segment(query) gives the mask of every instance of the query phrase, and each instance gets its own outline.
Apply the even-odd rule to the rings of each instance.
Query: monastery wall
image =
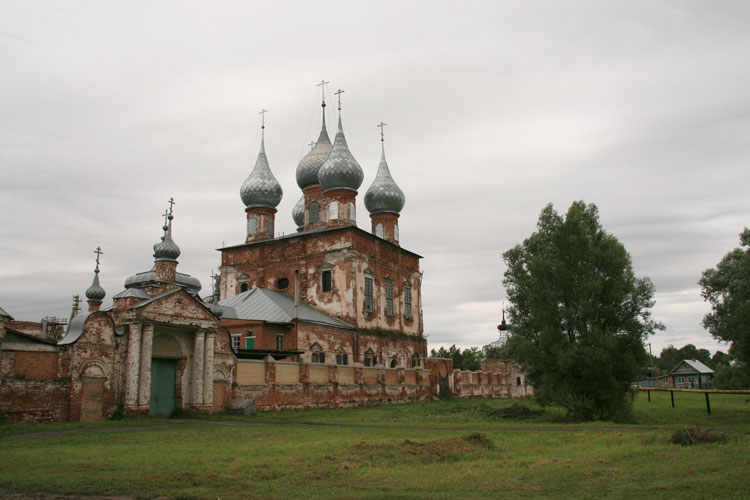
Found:
[[[262,360],[238,360],[236,370],[236,385],[233,390],[232,400],[254,399],[256,408],[263,410],[351,407],[378,404],[396,404],[435,399],[439,398],[441,380],[446,381],[453,395],[457,397],[525,397],[533,394],[531,387],[514,385],[514,378],[518,373],[511,363],[509,371],[497,372],[452,370],[452,361],[428,359],[426,365],[436,365],[436,370],[421,368],[407,368],[365,367],[358,363],[348,366],[303,362],[274,361],[270,356]],[[443,369],[444,377],[440,376],[441,368],[449,367],[450,371]]]

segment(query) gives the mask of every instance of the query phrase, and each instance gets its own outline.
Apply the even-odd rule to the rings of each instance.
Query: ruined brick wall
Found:
[[[411,369],[365,368],[358,364],[353,366],[312,363],[275,362],[269,356],[264,360],[238,360],[236,368],[236,380],[232,394],[232,400],[248,398],[255,400],[256,407],[263,410],[297,409],[326,407],[330,408],[393,403],[404,403],[436,398],[437,393],[431,382],[430,371],[421,369]],[[365,372],[372,372],[372,376],[367,376]]]
[[[533,396],[533,386],[527,385],[526,376],[520,366],[508,360],[486,360],[482,365],[482,370],[473,372],[469,371],[453,370],[449,377],[453,394],[458,397],[470,397],[474,396],[491,397],[528,397]]]
[[[0,353],[0,417],[10,422],[28,421],[41,422],[62,421],[68,419],[70,379],[59,371],[60,359],[64,354],[55,349],[48,351],[31,351],[3,349]]]

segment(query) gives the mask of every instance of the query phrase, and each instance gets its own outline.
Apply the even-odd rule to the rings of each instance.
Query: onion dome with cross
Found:
[[[261,141],[260,150],[254,167],[250,174],[241,186],[240,193],[242,201],[247,208],[265,207],[266,208],[275,208],[280,202],[282,198],[283,192],[282,188],[270,169],[267,158],[264,145],[264,131],[265,127],[264,118],[264,114],[268,111],[264,109],[260,112],[263,116]]]
[[[322,128],[318,139],[311,151],[306,154],[299,163],[296,172],[296,178],[298,186],[303,190],[307,187],[319,184],[319,170],[328,157],[333,148],[327,132],[325,120],[325,99],[322,100]],[[324,87],[328,82],[323,81],[318,85]],[[322,94],[325,95],[325,89]]]
[[[154,256],[156,261],[175,261],[179,257],[181,252],[179,248],[172,238],[172,221],[173,219],[172,208],[174,204],[174,200],[170,199],[170,210],[164,214],[165,218],[165,223],[163,227],[164,234],[161,238],[162,241],[154,244]]]
[[[374,180],[366,192],[364,200],[366,208],[371,214],[388,213],[399,214],[405,204],[405,196],[403,192],[395,182],[392,177],[385,157],[383,128],[386,124],[382,123],[377,126],[381,128],[381,157],[379,166]]]
[[[95,274],[91,286],[86,290],[85,295],[88,301],[102,301],[106,295],[105,290],[100,286],[99,279],[99,264],[100,256],[103,252],[102,253],[100,246],[93,252],[97,254],[96,261],[96,267],[94,272]]]
[[[338,97],[338,129],[331,152],[321,167],[318,175],[320,184],[324,192],[336,189],[345,189],[356,191],[360,186],[364,178],[364,174],[360,166],[349,150],[343,130],[341,116],[341,95],[344,91],[339,89],[336,93]]]

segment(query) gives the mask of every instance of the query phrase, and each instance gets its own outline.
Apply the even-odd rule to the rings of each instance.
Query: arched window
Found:
[[[244,292],[248,290],[248,284],[246,283],[241,283],[240,286],[240,292]]]
[[[390,368],[396,368],[398,365],[398,360],[395,356],[391,358],[390,364]]]
[[[399,229],[398,225],[394,225],[394,239],[395,241],[399,241]]]
[[[249,235],[253,235],[257,234],[258,226],[258,220],[256,216],[251,216],[248,220],[248,233]]]
[[[349,219],[352,221],[356,221],[356,207],[355,203],[351,202],[350,202],[348,206],[349,206]]]
[[[422,367],[421,366],[421,361],[420,357],[418,353],[415,353],[412,357],[412,368]]]
[[[277,282],[277,287],[279,290],[283,290],[288,288],[290,283],[288,278],[280,278]]]
[[[274,220],[272,219],[267,219],[266,224],[266,235],[270,237],[274,237]]]
[[[332,290],[332,277],[330,269],[325,271],[323,271],[321,276],[322,280],[321,287],[322,285],[322,291],[324,292],[328,292]]]
[[[378,223],[376,226],[375,233],[377,237],[383,238],[384,236],[384,228],[382,223]]]
[[[315,223],[319,222],[319,204],[315,201],[314,201],[310,203],[309,208],[309,222],[311,223]]]
[[[365,313],[371,313],[374,311],[373,290],[373,279],[369,277],[365,277],[364,284],[365,282]]]
[[[312,363],[325,363],[325,354],[323,351],[321,346],[316,342],[311,346],[312,356]]]
[[[375,355],[371,348],[367,348],[369,349],[365,352],[364,361],[365,366],[370,367],[374,366],[375,364]]]
[[[337,220],[339,217],[339,205],[338,201],[332,201],[329,205],[329,220]]]
[[[518,386],[522,385],[522,382],[520,377],[517,377],[516,379],[516,383]]]

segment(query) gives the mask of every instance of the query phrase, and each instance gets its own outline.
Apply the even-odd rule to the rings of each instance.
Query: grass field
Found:
[[[670,406],[669,393],[652,393],[651,404],[642,393],[635,400],[639,423],[626,425],[609,423],[581,424],[561,422],[559,413],[548,410],[525,421],[491,418],[490,412],[514,404],[509,400],[455,400],[373,408],[266,413],[247,418],[123,420],[96,424],[0,425],[0,487],[10,492],[45,492],[73,494],[210,499],[269,498],[614,498],[652,499],[749,498],[750,486],[750,405],[747,396],[711,396],[712,415],[707,415],[702,394],[675,394],[676,409]],[[687,447],[669,444],[669,431],[695,425],[728,432],[726,442]],[[94,427],[102,431],[40,436],[34,433],[56,431],[86,431]],[[137,425],[142,428],[120,431],[116,429]],[[143,427],[171,423],[161,428]]]

